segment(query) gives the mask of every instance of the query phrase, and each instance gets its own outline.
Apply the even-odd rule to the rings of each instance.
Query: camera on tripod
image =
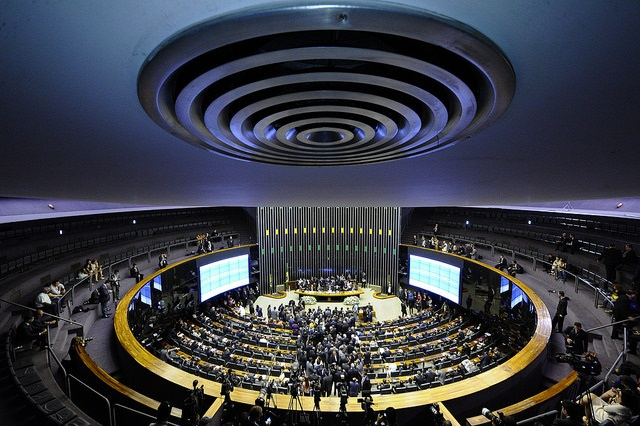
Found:
[[[289,383],[289,392],[292,397],[298,397],[300,394],[300,383],[298,378],[297,375],[292,375],[290,380]]]
[[[189,424],[197,419],[200,414],[200,408],[202,407],[204,400],[204,385],[198,386],[198,380],[193,380],[193,389],[189,391],[184,401],[184,405],[182,409],[182,420],[184,424]]]
[[[572,366],[575,371],[581,374],[596,376],[600,374],[602,370],[602,367],[595,353],[590,352],[583,355],[564,353],[555,353],[556,362],[567,363]]]
[[[321,394],[322,392],[321,387],[319,383],[315,383],[313,388],[314,404],[314,408],[315,408],[319,409],[319,405],[321,400]]]
[[[339,411],[342,412],[346,412],[346,405],[349,397],[347,389],[344,383],[341,382],[337,384],[337,386],[338,394],[340,398],[340,404]]]
[[[272,397],[273,391],[275,387],[275,384],[273,380],[270,380],[265,387],[264,387],[260,390],[259,395],[255,401],[255,405],[258,405],[262,407],[265,407],[265,401],[269,401]]]

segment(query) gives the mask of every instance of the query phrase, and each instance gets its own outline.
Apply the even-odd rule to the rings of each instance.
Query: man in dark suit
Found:
[[[630,297],[626,292],[622,292],[614,302],[612,310],[613,322],[616,322],[632,318],[633,313]],[[611,339],[620,339],[620,331],[624,329],[624,324],[616,324],[612,326],[612,330]],[[635,298],[635,293],[631,296]]]
[[[141,274],[138,267],[136,263],[133,263],[132,267],[130,269],[130,275],[131,277],[136,279],[136,282],[140,282],[143,278],[144,277],[143,274]]]
[[[42,348],[47,346],[47,329],[38,329],[34,324],[34,315],[30,312],[24,315],[24,321],[16,328],[16,343],[24,345],[29,345],[34,342],[38,342]]]
[[[580,322],[575,322],[573,327],[568,327],[565,331],[565,340],[567,352],[581,355],[582,354],[587,352],[588,348],[588,334],[584,331]]]
[[[604,249],[600,257],[598,258],[598,262],[602,262],[604,264],[606,272],[606,279],[613,284],[616,280],[617,273],[617,268],[622,262],[622,254],[620,250],[616,248],[615,244],[611,243],[608,247]]]
[[[555,314],[552,320],[552,328],[556,330],[559,334],[563,332],[563,326],[564,320],[567,314],[567,310],[569,298],[565,296],[564,290],[558,292],[559,299]]]

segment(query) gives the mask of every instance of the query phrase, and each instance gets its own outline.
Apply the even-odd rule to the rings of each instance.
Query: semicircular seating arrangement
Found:
[[[280,307],[278,316],[289,320],[268,321],[253,315],[241,316],[224,301],[234,297],[234,292],[220,296],[206,312],[184,315],[164,331],[164,338],[154,345],[158,357],[192,374],[220,382],[230,376],[234,385],[247,389],[260,390],[272,383],[277,392],[287,393],[290,382],[301,375],[319,383],[327,374],[341,381],[347,381],[356,376],[359,382],[365,375],[371,384],[371,393],[397,393],[428,388],[450,383],[478,373],[506,360],[527,343],[519,333],[513,332],[498,319],[482,323],[480,317],[446,307],[432,307],[410,316],[372,324],[356,322],[354,311],[325,308],[302,309],[294,304]],[[289,324],[294,322],[301,327],[294,332]]]

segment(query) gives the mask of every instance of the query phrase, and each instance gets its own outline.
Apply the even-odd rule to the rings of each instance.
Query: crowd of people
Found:
[[[330,293],[337,292],[346,292],[356,290],[358,289],[358,280],[352,278],[351,274],[349,273],[337,276],[323,277],[299,278],[296,282],[296,286],[299,291],[320,292],[326,292]],[[366,279],[361,282],[361,286],[366,286]]]
[[[228,378],[234,386],[245,387],[256,390],[271,386],[278,393],[296,393],[302,396],[334,397],[356,397],[370,395],[375,388],[379,393],[407,391],[448,383],[453,379],[475,374],[488,366],[506,359],[513,351],[498,341],[501,332],[464,312],[453,308],[439,300],[435,301],[425,292],[401,291],[403,302],[411,304],[413,313],[385,323],[369,324],[358,321],[357,309],[341,307],[306,307],[300,301],[266,307],[267,314],[263,316],[248,312],[254,304],[256,294],[245,287],[220,296],[212,302],[200,305],[196,311],[180,318],[175,327],[167,330],[164,341],[157,348],[161,358],[188,371],[219,381]]]
[[[420,247],[441,251],[446,253],[450,253],[468,257],[472,259],[478,259],[478,251],[473,243],[465,244],[457,244],[452,240],[448,240],[438,236],[437,234],[433,234],[430,238],[428,235],[422,235],[418,236],[417,234],[413,236],[413,244]]]

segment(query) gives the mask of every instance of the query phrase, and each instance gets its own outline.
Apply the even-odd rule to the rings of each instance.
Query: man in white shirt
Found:
[[[50,287],[44,286],[42,290],[36,297],[35,301],[35,305],[36,309],[41,309],[46,312],[52,314],[57,315],[56,306],[53,304],[49,295],[50,291]]]

